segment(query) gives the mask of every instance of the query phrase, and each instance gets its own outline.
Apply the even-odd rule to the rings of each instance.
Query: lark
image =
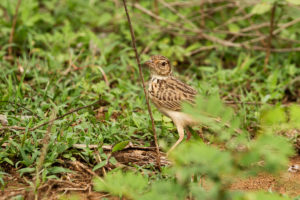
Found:
[[[185,101],[189,103],[194,103],[194,99],[198,92],[190,86],[182,82],[172,75],[172,67],[169,60],[165,57],[160,55],[153,55],[149,61],[144,63],[149,67],[151,75],[151,79],[148,86],[148,95],[153,104],[157,107],[160,112],[172,119],[177,129],[179,135],[179,139],[176,142],[170,149],[168,152],[172,151],[184,138],[184,129],[186,129],[188,136],[188,140],[190,138],[190,134],[186,128],[189,126],[192,126],[198,123],[188,114],[182,112],[182,103]]]

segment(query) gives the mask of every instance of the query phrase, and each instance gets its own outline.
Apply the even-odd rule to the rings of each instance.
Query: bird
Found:
[[[177,129],[179,135],[179,139],[176,142],[170,149],[168,153],[175,149],[176,146],[181,143],[184,138],[184,129],[187,133],[187,140],[192,136],[186,127],[197,125],[197,121],[191,116],[187,114],[182,111],[182,103],[187,102],[194,105],[194,101],[197,94],[197,91],[189,85],[181,81],[173,75],[172,71],[172,67],[170,61],[165,56],[157,55],[150,56],[150,60],[145,62],[145,64],[150,70],[150,80],[148,84],[148,91],[147,89],[148,96],[151,101],[157,108],[161,113],[172,119],[173,122]]]

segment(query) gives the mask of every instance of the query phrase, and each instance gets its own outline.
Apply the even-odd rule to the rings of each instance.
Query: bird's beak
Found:
[[[152,60],[148,60],[150,61],[146,61],[144,64],[148,67],[151,68],[153,64]]]

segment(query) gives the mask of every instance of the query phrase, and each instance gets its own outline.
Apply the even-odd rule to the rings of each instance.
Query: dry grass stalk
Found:
[[[47,152],[50,140],[51,132],[51,130],[54,120],[51,120],[51,122],[48,126],[47,131],[42,141],[42,144],[43,146],[41,150],[41,154],[38,161],[36,168],[36,181],[34,190],[35,196],[35,200],[38,200],[38,190],[41,182],[40,178],[40,174],[43,167],[44,161],[47,154]],[[51,118],[52,119],[54,119],[56,115],[57,114],[53,111]]]
[[[12,46],[15,30],[17,19],[19,9],[21,2],[21,0],[18,0],[15,11],[15,14],[13,18],[12,26],[9,39],[8,55],[8,57],[11,61],[13,57],[12,53],[13,54]]]

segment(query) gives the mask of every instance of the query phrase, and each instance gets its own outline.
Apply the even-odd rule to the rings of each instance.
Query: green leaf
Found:
[[[9,177],[9,174],[4,172],[0,171],[0,181],[1,185],[4,185],[5,183],[3,179],[3,175],[8,175]]]
[[[163,199],[164,200],[184,199],[186,199],[186,188],[185,188],[180,185],[173,182],[167,181],[156,181],[158,182],[154,182],[149,192],[142,196],[140,199],[145,200]]]
[[[31,168],[27,167],[28,168],[23,168],[17,171],[20,173],[20,177],[21,176],[25,173],[31,173],[35,171],[35,168]]]
[[[264,192],[265,191],[260,191],[258,192],[249,192],[244,194],[243,197],[238,198],[234,198],[234,200],[265,200],[290,200],[290,198],[274,193]]]
[[[106,24],[111,20],[112,16],[110,13],[105,13],[107,12],[103,13],[100,17],[99,15],[98,24],[98,26],[105,25]]]
[[[292,145],[288,142],[286,138],[273,134],[265,133],[258,136],[255,140],[251,141],[249,147],[249,151],[241,155],[240,164],[245,167],[249,168],[248,172],[250,173],[259,171],[264,170],[268,172],[275,173],[285,168],[289,161],[288,157],[293,155],[293,150]],[[259,166],[255,164],[262,161],[264,162],[264,166]]]
[[[114,165],[115,165],[119,162],[114,158],[116,157],[110,157],[109,162],[110,163]]]
[[[224,140],[228,140],[235,131],[234,129],[239,128],[240,124],[240,120],[238,116],[234,112],[232,108],[225,106],[219,96],[215,95],[208,96],[198,95],[196,99],[196,106],[185,103],[183,105],[183,110],[192,116],[202,124],[208,127],[217,133],[220,133],[221,137],[218,139]],[[226,126],[234,121],[234,126]]]
[[[252,8],[251,12],[252,14],[256,14],[260,15],[263,14],[267,12],[271,9],[272,5],[270,3],[264,2],[260,2],[262,3],[257,4]]]
[[[50,167],[52,168],[48,168],[48,171],[53,174],[60,173],[73,173],[73,171],[69,169],[61,167]]]
[[[293,104],[289,106],[290,122],[298,124],[300,124],[300,106],[295,104]]]
[[[130,172],[124,173],[119,170],[116,172],[112,172],[108,173],[106,177],[102,179],[98,177],[93,180],[95,190],[98,191],[108,192],[116,196],[124,196],[130,199],[139,199],[140,195],[142,194],[146,187],[148,182],[147,179],[140,174],[136,174],[132,172]]]
[[[154,120],[157,121],[162,121],[162,114],[158,112],[154,112],[153,115]]]
[[[290,7],[288,11],[287,13],[286,11],[287,16],[292,17],[290,18],[296,19],[300,18],[300,8],[298,7]]]
[[[141,116],[136,114],[137,113],[133,113],[132,115],[132,119],[135,125],[139,128],[141,127],[141,126],[145,121]]]
[[[7,158],[2,159],[11,165],[13,166],[14,165],[13,161],[6,157]]]
[[[114,146],[112,150],[112,153],[114,153],[114,152],[122,150],[128,145],[129,141],[123,141],[119,143]]]
[[[182,144],[175,149],[175,150],[171,152],[170,157],[174,163],[174,169],[179,180],[183,182],[188,180],[195,174],[205,174],[209,177],[215,177],[221,174],[229,174],[232,170],[232,158],[229,152],[222,151],[215,147],[207,145],[202,142],[198,141],[190,141],[192,142]]]
[[[234,33],[238,33],[240,31],[240,27],[236,24],[232,23],[233,24],[228,24],[229,31]]]
[[[260,116],[260,121],[262,126],[269,126],[278,124],[283,123],[287,121],[287,117],[285,112],[283,108],[281,107],[274,107],[276,108],[271,108],[262,110]]]
[[[93,169],[93,171],[95,171],[100,168],[101,168],[106,165],[107,161],[105,160],[96,165]]]

